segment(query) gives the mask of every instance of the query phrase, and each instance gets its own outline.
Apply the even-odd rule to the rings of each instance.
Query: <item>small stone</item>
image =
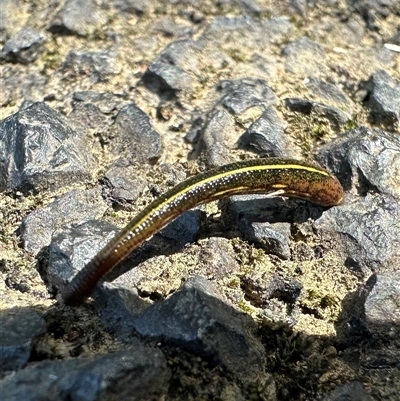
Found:
[[[0,311],[0,328],[1,332],[0,339],[0,376],[18,371],[26,365],[31,354],[34,339],[44,329],[45,323],[44,319],[35,311],[29,308],[18,309],[18,308]]]
[[[42,32],[32,28],[26,27],[19,31],[4,44],[2,51],[2,56],[7,60],[13,62],[18,62],[24,64],[29,64],[36,60],[42,50],[44,43],[46,39],[46,35]]]
[[[64,226],[72,224],[79,224],[103,215],[107,207],[101,196],[101,190],[98,188],[89,190],[74,190],[60,197],[46,207],[33,211],[23,219],[19,231],[24,249],[33,253],[37,253],[45,246],[50,244],[52,235],[56,230]]]

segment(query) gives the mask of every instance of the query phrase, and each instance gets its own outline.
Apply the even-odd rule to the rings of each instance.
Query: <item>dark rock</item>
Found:
[[[331,105],[335,105],[343,107],[349,106],[350,100],[343,91],[336,86],[320,79],[312,77],[308,77],[308,78],[304,80],[305,85],[310,91],[314,97],[318,98],[322,102]]]
[[[287,148],[284,134],[285,124],[278,116],[276,110],[270,106],[263,113],[246,131],[239,139],[238,144],[239,148],[252,151],[270,157],[277,157],[287,155]]]
[[[31,190],[37,192],[44,189],[49,189],[53,190],[69,184],[91,179],[91,170],[94,166],[94,161],[90,153],[86,151],[84,141],[69,127],[64,118],[44,103],[38,102],[8,117],[0,122],[0,141],[4,144],[0,149],[0,191],[8,191],[17,189],[25,193]]]
[[[73,50],[68,53],[68,54],[61,68],[62,73],[71,79],[77,77],[86,76],[94,83],[106,81],[110,76],[120,73],[120,68],[116,60],[116,54],[112,51],[97,51],[85,52]]]
[[[92,34],[103,26],[107,21],[106,16],[100,8],[95,0],[67,0],[63,7],[51,23],[48,29],[52,32],[70,33],[82,36]]]
[[[116,118],[115,123],[116,136],[110,146],[112,152],[119,155],[126,154],[127,158],[132,162],[142,163],[145,162],[153,164],[159,159],[162,153],[162,144],[160,135],[152,126],[149,116],[133,103],[131,103],[121,108]]]
[[[49,252],[47,272],[47,278],[50,286],[60,289],[98,253],[115,235],[119,231],[118,227],[109,223],[95,220],[90,220],[84,223],[65,228],[59,231],[54,232],[49,248]]]
[[[183,286],[183,288],[164,301],[153,305],[147,309],[134,322],[135,329],[143,336],[154,340],[172,344],[207,359],[212,366],[221,365],[230,371],[242,382],[252,382],[264,374],[264,354],[260,343],[248,332],[249,328],[254,328],[254,323],[247,317],[236,312],[220,300],[208,281],[199,277],[191,280]]]
[[[400,171],[400,137],[394,133],[386,132],[379,129],[373,129],[366,127],[361,127],[345,133],[319,150],[316,156],[318,162],[332,171],[339,179],[346,190],[352,189],[360,195],[364,195],[369,191],[377,192],[390,195],[400,200],[400,176],[398,172]]]
[[[7,60],[13,62],[18,62],[24,64],[28,64],[36,60],[42,50],[43,44],[46,38],[45,34],[35,29],[27,27],[19,31],[4,44],[2,51],[2,56]]]
[[[317,43],[305,37],[302,37],[290,43],[283,49],[282,53],[285,58],[285,70],[290,73],[302,76],[317,76],[326,70],[325,60],[326,56],[323,47]]]
[[[394,79],[385,71],[381,70],[372,75],[367,85],[369,92],[367,103],[371,110],[371,117],[375,123],[396,131],[400,128],[400,82]]]
[[[118,10],[125,13],[136,14],[140,16],[147,13],[148,12],[150,7],[150,3],[146,0],[114,0],[113,2],[113,6]]]
[[[304,99],[291,98],[284,99],[286,107],[290,110],[294,112],[298,112],[307,115],[311,115],[326,118],[336,129],[340,129],[346,123],[351,120],[351,117],[340,109],[340,108],[327,105],[317,102]]]
[[[95,130],[99,132],[103,131],[107,126],[107,117],[101,112],[97,106],[91,103],[77,103],[73,108],[72,112],[68,116],[70,122],[74,124],[79,127],[89,129]]]
[[[103,180],[108,188],[108,197],[115,203],[123,207],[126,202],[132,202],[139,198],[146,188],[147,186],[147,181],[139,176],[137,176],[138,167],[130,165],[129,163],[122,167],[120,162],[118,165],[112,167],[106,173]]]
[[[1,329],[0,342],[0,376],[14,372],[19,370],[25,366],[31,354],[34,339],[44,328],[45,323],[43,318],[38,313],[31,309],[26,308],[24,309],[14,308],[0,311],[0,325]]]
[[[0,384],[2,391],[2,396],[9,401],[35,401],[39,400],[48,401],[75,400],[86,401],[105,401],[113,399],[119,399],[129,401],[152,401],[160,399],[166,396],[169,380],[171,375],[164,357],[160,350],[147,348],[137,343],[134,347],[119,352],[87,358],[71,359],[64,361],[45,361],[39,362],[11,376],[6,377]]]
[[[347,202],[339,207],[334,207],[324,212],[322,216],[314,223],[316,229],[322,230],[326,233],[332,233],[337,240],[337,250],[341,252],[348,267],[354,270],[360,270],[368,276],[372,271],[381,272],[400,265],[400,203],[389,196],[368,194],[351,203]]]
[[[19,229],[20,234],[23,247],[29,252],[37,253],[45,246],[50,245],[52,233],[64,226],[72,224],[80,224],[86,221],[94,219],[102,215],[105,211],[107,207],[101,196],[100,188],[90,190],[74,190],[60,197],[45,208],[35,210],[24,218]]]
[[[180,40],[170,43],[148,67],[143,77],[144,83],[152,90],[165,96],[165,92],[170,92],[177,96],[179,92],[187,92],[192,93],[198,83],[198,81],[194,72],[199,62],[199,53],[201,53],[201,46],[196,42],[189,39]]]
[[[72,105],[73,109],[77,106],[81,104],[92,104],[96,106],[101,113],[107,115],[112,114],[115,110],[119,109],[124,100],[126,96],[123,94],[107,92],[102,93],[93,91],[82,91],[78,92],[74,92],[73,95]]]
[[[170,38],[174,38],[172,37],[179,38],[190,37],[193,33],[191,25],[185,24],[178,24],[176,20],[166,17],[158,20],[153,29],[156,34],[160,33],[164,36]]]
[[[322,401],[373,401],[373,398],[369,395],[360,382],[350,382],[337,387],[337,388],[328,394],[323,397]]]
[[[400,295],[400,271],[394,271],[383,274],[377,274],[372,276],[368,281],[366,285],[369,292],[365,300],[364,306],[365,314],[365,322],[369,331],[375,338],[379,338],[389,342],[393,339],[398,339],[400,332],[400,317],[399,313]]]
[[[281,216],[277,214],[272,217],[276,204],[276,199],[267,198],[261,195],[259,196],[234,196],[227,199],[222,210],[222,218],[226,225],[239,230],[242,238],[257,243],[268,252],[276,255],[284,259],[290,258],[290,252],[289,243],[291,234],[290,223],[287,222],[293,212],[287,214],[281,222],[280,219],[286,211],[280,210]]]
[[[276,103],[276,95],[270,87],[265,81],[261,80],[242,79],[235,81],[237,80],[224,81],[218,85],[217,89],[219,90],[221,94],[220,103],[231,113],[236,116],[239,116],[251,108],[255,107],[259,107],[263,110],[265,110]]]
[[[199,140],[199,149],[203,159],[208,167],[210,168],[222,165],[232,161],[230,154],[229,149],[234,147],[237,140],[234,130],[234,119],[227,111],[215,109],[208,117],[206,123]]]

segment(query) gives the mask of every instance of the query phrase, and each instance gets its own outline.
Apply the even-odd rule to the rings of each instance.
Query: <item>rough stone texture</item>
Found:
[[[96,30],[100,29],[107,21],[106,16],[95,0],[66,0],[64,3],[62,8],[52,21],[48,29],[53,32],[60,32],[64,31],[83,36],[94,33]]]
[[[379,274],[372,276],[367,284],[367,288],[369,289],[369,293],[366,298],[364,306],[365,310],[365,322],[368,329],[375,338],[384,338],[382,339],[398,338],[400,330],[400,312],[399,308],[400,300],[400,270],[385,274]],[[384,326],[385,330],[381,330]]]
[[[46,36],[43,32],[28,27],[22,29],[5,43],[2,49],[2,56],[5,60],[13,62],[19,62],[25,64],[35,61],[41,52],[43,43],[45,42]]]
[[[17,189],[24,192],[56,189],[74,182],[90,179],[94,161],[91,155],[86,152],[84,142],[68,125],[62,117],[45,103],[35,103],[0,122],[0,191],[9,191]]]
[[[371,116],[374,122],[386,126],[395,131],[400,129],[400,81],[394,80],[385,70],[381,70],[372,75],[367,85],[369,92],[367,105],[371,108]]]
[[[337,247],[343,251],[344,262],[350,269],[363,272],[368,276],[371,271],[384,271],[400,265],[400,203],[389,196],[368,194],[366,196],[350,203],[326,211],[314,224],[317,229],[337,234],[339,239]]]
[[[31,309],[28,308],[24,309],[14,309],[4,310],[0,312],[0,358],[1,362],[0,367],[0,376],[13,372],[18,371],[26,365],[31,353],[33,341],[40,332],[44,330],[44,321],[41,315]]]
[[[373,399],[364,388],[360,382],[351,382],[338,387],[323,398],[323,401],[373,401]]]
[[[159,159],[162,153],[162,144],[160,135],[152,126],[149,116],[145,113],[136,105],[132,103],[121,108],[116,118],[115,122],[116,136],[111,144],[112,152],[116,154],[125,154],[128,159],[135,162],[141,163],[145,162],[153,164]]]
[[[41,209],[37,209],[24,218],[19,229],[23,246],[28,252],[37,253],[45,246],[49,245],[51,240],[52,234],[58,229],[64,226],[72,224],[79,224],[85,221],[91,220],[103,214],[106,209],[106,205],[101,196],[99,189],[86,190],[74,190],[62,196],[46,207]]]
[[[134,322],[134,327],[142,336],[174,344],[209,360],[212,365],[220,364],[233,373],[240,381],[251,382],[262,376],[262,368],[264,356],[260,346],[249,332],[251,325],[249,320],[238,314],[219,299],[209,283],[201,278],[195,278],[187,283],[182,289],[163,302],[154,305],[145,310]],[[190,315],[186,311],[191,311]]]
[[[112,75],[118,74],[120,71],[116,58],[116,54],[112,51],[105,51],[89,52],[77,51],[73,50],[68,54],[61,68],[63,74],[70,79],[76,76],[86,76],[93,82],[105,81]]]
[[[40,399],[44,401],[60,401],[66,399],[88,401],[102,401],[115,399],[116,395],[127,401],[154,401],[165,393],[170,373],[163,355],[159,350],[146,348],[139,344],[120,352],[88,358],[76,358],[65,361],[42,361],[3,380],[0,384],[2,391],[2,396],[9,401],[15,401],[19,400],[34,401]]]
[[[317,160],[323,165],[328,167],[331,171],[337,175],[346,190],[352,189],[360,195],[364,195],[369,191],[387,194],[400,200],[400,138],[397,134],[366,127],[361,127],[356,129],[346,132],[330,143],[320,149],[317,155]]]
[[[71,277],[84,267],[95,255],[99,251],[112,239],[119,230],[116,226],[109,223],[95,220],[90,220],[82,224],[76,225],[62,229],[53,233],[49,251],[47,273],[47,277],[50,286],[59,289],[68,282],[70,281]]]

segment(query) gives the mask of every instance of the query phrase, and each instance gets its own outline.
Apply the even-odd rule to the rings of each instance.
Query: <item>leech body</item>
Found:
[[[280,195],[304,199],[323,206],[333,206],[341,203],[343,199],[343,190],[341,185],[335,177],[323,169],[311,164],[289,159],[268,158],[264,159],[247,160],[223,166],[189,178],[168,191],[150,204],[141,212],[96,255],[73,279],[62,291],[62,296],[66,304],[74,305],[79,303],[92,292],[99,280],[133,250],[182,213],[198,205],[221,198],[237,194],[250,194],[269,193],[279,191]]]

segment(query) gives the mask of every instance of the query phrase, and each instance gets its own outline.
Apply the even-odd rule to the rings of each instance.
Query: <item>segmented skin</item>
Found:
[[[62,296],[65,303],[69,305],[76,305],[83,301],[85,297],[89,296],[99,280],[109,271],[137,247],[182,213],[196,206],[225,197],[237,194],[248,194],[273,193],[278,191],[279,195],[304,199],[325,207],[339,205],[343,200],[343,189],[339,181],[327,171],[313,164],[290,159],[269,158],[261,159],[247,160],[226,165],[189,178],[168,191],[150,204],[141,212],[98,253],[73,279],[62,291]]]

